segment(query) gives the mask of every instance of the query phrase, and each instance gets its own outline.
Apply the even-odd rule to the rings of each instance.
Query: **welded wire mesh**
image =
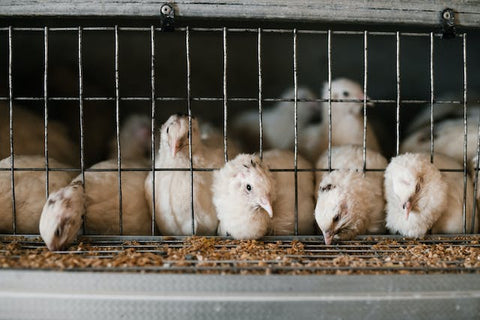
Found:
[[[298,235],[298,190],[297,173],[305,171],[330,171],[336,169],[331,157],[332,141],[332,102],[357,102],[363,104],[363,167],[357,171],[384,171],[377,168],[367,168],[367,103],[395,104],[395,155],[400,153],[402,110],[403,105],[430,105],[430,160],[434,162],[435,142],[434,106],[444,104],[458,104],[463,106],[463,169],[444,168],[442,171],[463,173],[463,234],[476,229],[473,223],[476,214],[472,214],[472,230],[467,230],[466,200],[467,196],[467,110],[469,103],[480,103],[468,100],[467,83],[467,33],[457,35],[462,39],[463,80],[461,100],[449,99],[437,100],[434,84],[434,43],[443,35],[431,32],[397,32],[243,28],[202,28],[190,27],[178,28],[174,31],[184,36],[186,88],[184,96],[165,96],[159,93],[156,72],[155,44],[164,34],[159,27],[56,27],[26,28],[9,26],[0,29],[8,37],[8,96],[0,97],[0,101],[8,101],[10,120],[9,144],[12,162],[10,168],[1,168],[2,171],[10,171],[12,194],[13,235],[17,234],[16,217],[16,201],[14,171],[44,171],[46,180],[46,197],[49,193],[49,173],[55,171],[80,172],[85,187],[85,172],[117,172],[119,201],[119,236],[123,235],[122,208],[122,173],[128,171],[188,171],[190,175],[190,198],[192,234],[195,234],[194,189],[194,172],[211,171],[219,169],[195,167],[192,158],[192,103],[197,101],[204,102],[221,102],[223,114],[222,126],[224,158],[225,162],[229,160],[228,151],[230,108],[231,102],[250,102],[258,105],[259,157],[263,158],[264,146],[264,123],[263,119],[264,103],[281,102],[293,102],[294,124],[294,161],[291,167],[271,170],[293,172],[295,176],[295,218],[294,235]],[[128,101],[142,101],[150,103],[151,129],[151,149],[156,150],[158,143],[155,133],[159,130],[155,120],[160,102],[185,102],[189,121],[189,168],[160,168],[155,166],[156,152],[151,152],[150,165],[146,168],[122,168],[122,154],[120,140],[120,104]],[[115,105],[115,125],[117,169],[96,169],[86,168],[84,147],[85,143],[85,128],[84,105],[88,101],[112,101]],[[80,136],[79,143],[80,167],[54,168],[49,165],[48,134],[49,104],[53,101],[67,101],[78,102]],[[21,103],[26,101],[43,102],[45,136],[45,166],[37,168],[15,168],[15,159],[13,119],[15,115],[15,103]],[[298,143],[298,102],[328,103],[328,168],[301,169],[296,166],[299,154]],[[332,88],[332,62],[335,58],[332,54],[332,37],[343,35],[362,38],[363,44],[363,99],[334,99],[331,94]],[[222,96],[194,96],[191,88],[192,64],[190,39],[192,33],[220,34],[222,38]],[[114,37],[114,96],[85,96],[84,91],[84,34],[106,31]],[[126,96],[122,94],[121,71],[119,66],[120,42],[119,33],[138,32],[148,34],[150,42],[150,96]],[[43,38],[44,48],[43,96],[14,96],[12,61],[16,58],[12,38],[23,32],[34,33]],[[298,48],[299,35],[317,35],[327,42],[327,63],[328,99],[298,99]],[[286,34],[291,38],[292,74],[291,84],[294,89],[294,98],[266,97],[263,90],[265,86],[263,70],[263,36],[268,35]],[[71,37],[76,37],[78,45],[78,96],[51,96],[48,91],[49,75],[49,36],[53,33],[63,33]],[[250,34],[256,37],[258,77],[258,96],[240,97],[231,95],[229,91],[228,74],[229,40],[232,34]],[[429,67],[430,87],[428,99],[402,99],[401,50],[402,40],[408,38],[422,38],[429,42]],[[387,37],[395,40],[396,96],[386,99],[368,99],[369,41],[372,37]],[[375,241],[362,238],[356,242],[342,242],[332,249],[322,247],[320,235],[317,240],[306,240],[307,254],[291,258],[312,260],[323,258],[332,253],[375,257],[405,249],[409,245],[406,239],[380,250],[372,249]],[[111,257],[121,249],[134,247],[141,252],[159,253],[155,247],[162,244],[179,245],[181,240],[160,239],[156,242],[142,240],[132,245],[123,245],[123,237],[103,241],[101,237],[94,240],[96,256]],[[248,266],[237,267],[240,261],[233,260],[225,262],[211,261],[215,266],[211,268],[217,271],[248,269],[281,271],[302,270],[314,272],[332,269],[316,266],[310,267],[305,263],[288,267],[274,261],[268,261],[268,267]],[[478,239],[459,240],[446,237],[445,242],[450,246],[478,249]],[[32,240],[18,240],[22,250],[36,250],[41,243]],[[171,267],[169,271],[184,271],[191,267],[199,271],[208,271],[210,267],[200,267],[196,260],[185,267]],[[151,236],[155,236],[155,197],[152,197]],[[449,270],[450,266],[464,270],[460,263],[454,261],[434,270],[441,271]],[[430,267],[424,265],[419,267],[401,266],[402,270],[425,271]],[[278,239],[284,247],[293,243],[280,237],[268,239],[266,243],[273,243]],[[478,168],[474,180],[474,197],[478,192]],[[367,263],[361,270],[376,271],[379,267],[372,267]],[[425,244],[435,243],[436,239],[425,239],[418,243]],[[358,270],[349,265],[335,270]],[[106,246],[114,250],[99,251],[98,247]],[[80,250],[74,254],[88,255],[88,251]],[[155,179],[151,179],[152,189],[155,195]],[[223,249],[230,248],[231,244],[221,244]],[[477,266],[467,271],[479,271]],[[156,267],[148,270],[159,270],[165,267]],[[383,267],[390,270],[399,266]],[[89,228],[84,223],[84,232]],[[476,202],[472,210],[476,213]],[[476,154],[480,154],[479,146]],[[258,264],[260,260],[253,261]]]

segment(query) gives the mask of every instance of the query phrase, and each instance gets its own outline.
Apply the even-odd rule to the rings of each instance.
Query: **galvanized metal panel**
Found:
[[[442,0],[424,1],[420,0],[410,1],[380,0],[359,1],[343,0],[304,0],[300,1],[282,0],[248,0],[236,1],[210,0],[200,1],[182,0],[173,2],[178,17],[187,18],[237,18],[270,19],[328,22],[412,24],[435,26],[439,25],[440,12],[446,8],[452,8],[456,13],[456,21],[459,26],[472,27],[480,27],[480,6],[477,0],[456,0],[448,1]],[[43,1],[31,0],[2,0],[0,4],[0,15],[5,16],[128,16],[159,17],[161,5],[168,1],[150,0],[47,0]]]
[[[347,319],[378,318],[401,319],[471,319],[480,317],[480,278],[476,275],[366,276],[216,276],[98,273],[2,271],[0,275],[0,319],[113,319],[126,318],[130,319],[153,318],[184,319],[188,318],[203,319],[299,319],[314,317],[318,319],[335,318]]]

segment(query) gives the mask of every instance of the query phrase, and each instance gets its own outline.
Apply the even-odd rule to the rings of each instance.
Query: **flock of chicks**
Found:
[[[297,218],[298,234],[313,235],[317,226],[323,234],[325,243],[330,245],[334,239],[350,239],[359,234],[382,234],[389,230],[410,237],[421,237],[428,233],[459,233],[463,231],[463,213],[466,213],[467,231],[471,228],[473,205],[473,185],[470,176],[466,181],[467,191],[464,211],[464,184],[462,172],[443,171],[439,169],[464,169],[459,163],[459,155],[463,156],[463,144],[449,144],[449,138],[463,137],[463,122],[455,123],[451,120],[441,120],[436,133],[436,149],[444,153],[434,153],[434,163],[430,161],[430,144],[425,137],[425,125],[420,114],[416,129],[402,144],[402,154],[388,161],[381,153],[377,138],[367,122],[365,158],[367,171],[363,172],[364,164],[363,140],[364,136],[363,101],[368,99],[358,84],[347,79],[338,79],[331,82],[331,91],[325,84],[322,99],[332,98],[330,113],[328,103],[315,103],[316,98],[308,89],[298,88],[298,137],[297,178],[293,171],[295,156],[291,150],[294,144],[293,102],[282,102],[264,112],[264,139],[267,150],[262,155],[239,153],[241,147],[231,142],[229,146],[229,161],[224,163],[223,136],[209,125],[184,115],[172,115],[160,128],[160,143],[155,163],[156,171],[123,171],[121,175],[122,201],[122,232],[127,235],[148,234],[151,229],[151,216],[154,211],[157,230],[162,235],[191,235],[193,226],[195,234],[231,236],[236,239],[257,239],[267,235],[293,235]],[[38,201],[45,196],[45,172],[15,172],[16,221],[17,231],[27,233],[39,232],[50,250],[60,250],[74,241],[84,221],[89,232],[96,234],[116,234],[120,233],[119,212],[119,191],[116,153],[112,152],[112,159],[98,163],[85,173],[84,184],[81,175],[73,179],[71,172],[50,171],[50,194],[47,201]],[[145,155],[150,143],[149,118],[133,116],[121,127],[122,168],[149,168],[149,161]],[[12,220],[10,171],[1,171],[0,176],[0,232],[11,232]],[[235,119],[234,129],[244,142],[243,149],[254,144],[248,137],[258,140],[258,113],[246,113]],[[43,156],[15,156],[15,167],[42,167],[45,161]],[[322,116],[322,122],[312,124],[310,119],[320,112]],[[10,168],[10,157],[0,161],[0,167]],[[59,168],[66,166],[51,159],[49,166]],[[288,91],[283,98],[293,98],[293,91]],[[332,149],[328,150],[330,129]],[[201,169],[193,171],[193,179],[189,167]],[[469,157],[474,164],[474,152]]]

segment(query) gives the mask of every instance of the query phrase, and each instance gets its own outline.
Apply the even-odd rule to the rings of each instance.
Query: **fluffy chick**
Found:
[[[363,145],[363,102],[331,102],[331,138],[332,146],[347,145]],[[328,106],[328,102],[323,102],[321,107],[322,113],[322,119],[321,123],[307,126],[304,131],[299,133],[299,147],[300,153],[313,163],[317,161],[319,156],[328,148],[329,125]],[[362,87],[357,83],[351,80],[342,78],[331,81],[331,100],[348,99],[353,99],[364,100],[364,95]],[[371,127],[369,122],[367,122],[367,148],[374,151],[381,151],[374,132]],[[322,99],[329,99],[328,83],[325,83],[322,92]],[[367,103],[367,106],[373,106],[373,103]]]
[[[264,153],[263,162],[256,155],[240,154],[235,159],[230,161],[219,171],[215,173],[213,187],[213,199],[220,223],[218,231],[219,235],[230,235],[236,239],[258,239],[268,234],[275,235],[294,235],[295,213],[295,188],[293,172],[270,172],[269,169],[284,169],[293,167],[293,153],[286,151],[273,150]],[[313,234],[313,174],[309,172],[298,172],[298,234]],[[311,168],[307,161],[299,157],[297,164],[299,168],[306,169]]]
[[[449,157],[439,154],[435,154],[434,163],[430,163],[430,154],[406,153],[392,159],[385,172],[385,178],[384,182],[387,214],[386,221],[387,228],[408,237],[422,237],[429,231],[436,234],[441,233],[460,233],[463,229],[463,172],[443,172],[438,169],[462,169],[461,165]],[[466,202],[467,230],[470,229],[473,199],[472,192],[472,180],[467,176],[467,195]]]
[[[276,103],[272,108],[264,108],[262,117],[263,123],[263,149],[292,149],[294,144],[294,101],[285,101]],[[243,149],[252,152],[258,151],[259,141],[259,129],[258,110],[253,110],[244,113],[235,119],[234,124],[234,130],[237,136],[243,140]],[[320,115],[320,104],[314,101],[309,102],[301,101],[297,101],[297,127],[300,133],[309,123]],[[297,100],[315,100],[317,97],[308,88],[300,87],[297,90]],[[281,99],[294,99],[294,89],[292,87],[282,94]]]
[[[172,171],[168,170],[155,172],[155,195],[152,191],[152,180],[154,175],[150,173],[145,181],[145,187],[146,197],[150,206],[152,205],[152,197],[155,196],[155,214],[157,226],[162,235],[192,235],[191,206],[191,178],[189,170],[181,171]],[[160,146],[155,164],[156,168],[190,168],[189,147],[189,116],[176,114],[171,116],[162,126],[160,132]],[[218,223],[212,201],[211,187],[212,181],[212,172],[204,171],[194,171],[193,176],[193,197],[195,234],[202,235],[215,235]],[[192,117],[192,159],[194,168],[219,168],[223,162],[222,153],[204,145],[200,138],[198,121]]]
[[[335,170],[330,172],[318,171],[316,175],[317,201],[315,212],[315,219],[324,237],[325,244],[330,245],[334,239],[347,240],[352,239],[359,234],[377,234],[385,232],[385,216],[384,211],[385,203],[383,195],[383,173],[372,171],[362,172],[363,164],[363,148],[359,146],[346,145],[332,148],[331,156],[332,166]],[[387,165],[387,160],[377,152],[366,149],[366,156],[367,169],[384,169]],[[317,163],[317,168],[328,169],[328,152],[324,152]]]
[[[141,160],[150,158],[151,144],[151,121],[148,116],[139,114],[133,114],[128,116],[122,124],[120,129],[121,155],[122,160]],[[116,136],[110,140],[110,146],[109,159],[113,159],[117,158],[117,147]]]
[[[13,116],[14,151],[16,155],[44,155],[44,119],[33,113],[19,106],[14,105]],[[69,137],[67,128],[60,122],[49,120],[48,125],[48,148],[49,158],[70,165],[78,165],[80,154],[74,150],[79,150],[78,147]],[[0,105],[0,160],[10,156],[10,137],[9,133],[10,127],[9,108],[7,104],[2,102]]]
[[[81,175],[77,176],[69,185],[55,192],[51,193],[43,209],[40,221],[40,233],[47,246],[51,250],[59,250],[69,245],[76,237],[81,228],[82,216],[85,220],[86,234],[119,234],[119,203],[118,172],[114,171],[85,171],[85,189],[83,188]],[[122,171],[122,229],[124,235],[144,235],[149,234],[151,227],[151,217],[145,197],[144,184],[148,171]],[[145,156],[150,149],[150,144],[145,141],[150,142],[150,134],[146,133],[147,125],[143,117],[131,116],[124,124],[120,132],[122,152],[122,168],[146,168],[149,163]],[[117,169],[116,152],[114,158],[96,164],[89,169],[95,170],[105,170]]]
[[[224,157],[224,146],[223,131],[222,131],[211,124],[211,123],[203,121],[199,121],[200,132],[202,141],[207,147],[211,148],[216,152],[220,153],[219,157]],[[240,149],[237,143],[233,140],[231,136],[227,136],[227,144],[228,158],[232,159],[240,153]]]
[[[463,119],[452,119],[446,120],[436,124],[435,123],[433,139],[434,137],[434,149],[435,153],[440,153],[448,156],[454,159],[459,163],[463,163],[464,141],[464,126]],[[431,139],[430,126],[428,126],[413,133],[403,140],[400,149],[400,153],[413,152],[430,152]],[[467,125],[467,159],[470,160],[475,156],[477,147],[478,137],[478,128],[476,122],[474,125],[473,121],[469,121]]]
[[[46,176],[45,171],[15,171],[14,175],[15,189],[16,219],[16,229],[17,233],[28,234],[35,234],[39,232],[39,221],[46,195],[45,188],[45,182]],[[0,233],[12,233],[13,229],[11,175],[10,171],[0,171]],[[67,185],[71,180],[73,176],[72,172],[49,171],[49,192],[54,194],[56,190]],[[18,155],[14,157],[14,164],[15,168],[40,168],[45,167],[45,159],[41,156],[22,156]],[[49,163],[49,168],[66,168],[68,166],[50,158]],[[10,157],[0,160],[0,168],[10,168]]]

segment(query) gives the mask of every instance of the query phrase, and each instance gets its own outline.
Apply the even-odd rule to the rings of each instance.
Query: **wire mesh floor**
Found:
[[[222,274],[384,274],[425,273],[480,273],[480,235],[460,236],[429,236],[423,239],[415,240],[392,236],[361,237],[351,241],[342,241],[330,246],[324,246],[322,237],[269,237],[256,241],[241,241],[215,237],[119,237],[97,236],[83,237],[66,251],[49,252],[41,240],[34,236],[0,236],[0,268],[5,269],[29,269],[87,271],[115,271]]]

